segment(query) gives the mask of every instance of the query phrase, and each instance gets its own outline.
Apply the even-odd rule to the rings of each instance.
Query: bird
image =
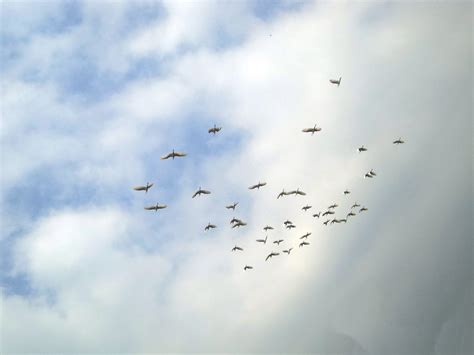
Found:
[[[329,206],[328,209],[333,209],[339,206],[337,204],[333,204]]]
[[[350,191],[346,189],[343,193],[344,193],[344,195],[350,194]]]
[[[214,127],[209,129],[208,132],[209,133],[213,133],[214,135],[222,129],[222,127],[217,127],[214,123]]]
[[[342,78],[341,76],[338,80],[336,79],[330,79],[329,82],[333,84],[337,84],[338,88],[341,82]]]
[[[355,216],[355,212],[354,214],[352,211],[348,213],[346,217],[347,218],[351,216]]]
[[[260,243],[266,244],[266,242],[268,237],[267,235],[265,239],[259,239],[255,240],[258,242],[262,242]]]
[[[253,269],[253,267],[251,266],[247,265],[244,267],[244,271],[245,271],[249,269]]]
[[[315,214],[313,214],[313,217],[318,218],[319,218],[321,214],[321,210],[319,213]]]
[[[145,191],[146,194],[147,192],[154,184],[152,182],[151,184],[147,182],[146,186],[137,186],[133,188],[134,190],[139,191]]]
[[[342,223],[341,222],[347,223],[347,218],[343,219],[340,219],[338,223]]]
[[[199,196],[202,194],[209,194],[212,192],[205,190],[201,189],[201,187],[199,187],[199,189],[193,194],[192,198],[196,198],[194,197]]]
[[[262,182],[258,182],[258,184],[254,185],[249,187],[250,190],[257,189],[266,185],[266,182],[260,183]]]
[[[335,218],[331,220],[330,224],[339,223],[337,219]]]
[[[375,176],[377,175],[373,170],[372,168],[369,173],[370,175]]]
[[[370,173],[370,172],[367,173],[363,176],[366,178],[373,178],[373,177]]]
[[[312,207],[312,206],[307,205],[303,207],[302,210],[306,211]]]
[[[230,224],[242,222],[241,220],[234,217],[233,217],[230,222]]]
[[[277,240],[273,242],[273,243],[278,245],[285,240],[281,239],[279,240]]]
[[[176,152],[175,153],[174,148],[172,152],[167,154],[167,155],[161,157],[161,160],[165,160],[171,158],[174,160],[175,157],[184,157],[188,154],[180,152]]]
[[[146,210],[153,210],[158,211],[159,209],[163,209],[167,207],[167,205],[159,205],[158,203],[154,206],[148,206],[143,208]]]
[[[398,144],[396,145],[401,144],[405,143],[401,138],[400,136],[400,138],[394,141],[393,140],[393,144]]]
[[[294,194],[295,196],[298,195],[304,195],[302,196],[306,195],[306,193],[297,189],[298,190],[294,190],[288,193],[289,194]]]
[[[362,146],[358,148],[359,153],[362,152],[367,151],[367,147],[366,149],[362,144]]]
[[[292,228],[296,228],[296,226],[292,224],[288,224],[287,226],[286,224],[286,228],[291,230]]]
[[[283,188],[282,192],[279,193],[277,197],[277,199],[278,199],[283,196],[288,195],[290,194],[286,192],[285,191]]]
[[[268,225],[263,228],[265,231],[271,230],[275,229],[274,228]]]
[[[324,222],[322,223],[327,226],[327,224],[331,221],[329,219]]]
[[[332,214],[336,214],[335,213],[334,211],[327,210],[329,211],[324,212],[323,215],[324,216]]]
[[[207,231],[207,230],[216,228],[216,225],[214,225],[210,223],[207,223],[209,224],[205,227],[205,231]]]
[[[299,246],[300,247],[307,245],[308,245],[311,243],[304,241],[300,243]]]
[[[283,252],[288,254],[288,256],[293,248],[290,248],[286,250],[283,250]]]
[[[232,247],[232,251],[231,249],[232,252],[237,250],[242,251],[244,250],[240,247],[236,246],[235,245],[233,249]]]
[[[353,206],[352,204],[351,210],[353,208],[361,207],[360,206],[356,201]]]
[[[311,232],[308,232],[301,237],[299,238],[302,239],[308,239],[306,238],[312,234]]]
[[[285,226],[293,223],[289,220],[286,220],[284,223]]]
[[[274,256],[278,256],[279,254],[280,253],[271,252],[266,258],[265,260],[267,261],[268,259],[273,257]]]
[[[247,225],[247,224],[241,221],[239,221],[233,225],[232,228],[243,226]]]
[[[365,207],[362,207],[359,211],[359,213],[364,212],[362,211],[366,211],[369,210]]]
[[[321,128],[317,127],[317,125],[313,125],[315,126],[311,128],[306,128],[302,130],[302,132],[307,133],[312,133],[313,136],[315,132],[317,132],[321,131]]]
[[[236,203],[226,206],[226,209],[231,209],[235,211],[236,205],[237,207],[238,202],[234,202]]]

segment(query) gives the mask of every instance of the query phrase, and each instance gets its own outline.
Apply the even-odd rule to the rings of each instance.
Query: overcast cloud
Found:
[[[1,224],[0,245],[1,289],[1,352],[237,352],[373,354],[471,354],[473,349],[472,176],[472,2],[367,2],[233,1],[1,2]],[[336,217],[343,218],[355,201],[369,209],[343,224],[325,225],[311,215],[337,202]],[[187,158],[163,161],[158,157],[174,149],[188,153]],[[304,190],[307,196],[276,198],[280,190]],[[265,261],[268,253],[293,246],[293,253]],[[265,245],[256,243],[266,224],[274,226]],[[147,194],[133,191],[132,187],[150,181],[156,184]],[[245,228],[230,229],[229,220],[235,216],[249,223]],[[156,213],[142,210],[157,201],[169,207]],[[211,195],[190,199],[199,186],[212,191]],[[300,131],[315,124],[323,129],[312,137]],[[299,236],[312,231],[307,247],[298,248]],[[291,219],[298,228],[289,232],[282,227],[284,219]],[[257,192],[246,188],[260,180],[268,184]],[[215,124],[224,128],[214,137],[206,131]],[[233,202],[240,202],[234,213],[223,207]],[[229,252],[235,244],[245,248],[241,254]],[[371,168],[378,174],[371,180],[363,177]],[[391,143],[400,136],[407,142],[397,147]],[[327,81],[342,76],[339,88]],[[209,221],[219,228],[203,232]],[[363,144],[369,151],[360,154],[355,150]],[[300,209],[306,204],[314,206],[306,213]],[[270,242],[285,239],[280,248]],[[243,272],[246,263],[255,269]]]

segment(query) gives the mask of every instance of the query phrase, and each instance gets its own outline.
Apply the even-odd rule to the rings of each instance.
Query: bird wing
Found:
[[[175,154],[174,155],[178,157],[183,157],[187,155],[186,153],[180,152],[175,152]]]
[[[211,192],[207,190],[201,190],[201,193],[206,194],[211,194]]]
[[[161,157],[161,160],[165,160],[171,157],[172,155],[172,153],[168,153],[167,155]]]
[[[137,191],[141,191],[146,190],[146,187],[144,186],[139,186],[132,188]]]
[[[199,192],[201,191],[197,191],[193,194],[192,198],[194,198],[201,193]]]
[[[154,210],[155,208],[155,206],[148,206],[143,208],[146,210]]]

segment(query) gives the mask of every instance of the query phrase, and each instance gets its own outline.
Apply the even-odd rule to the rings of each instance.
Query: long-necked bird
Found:
[[[145,191],[146,194],[147,192],[154,184],[152,182],[151,184],[147,182],[146,186],[137,186],[133,188],[134,190],[139,191]]]
[[[174,148],[171,153],[169,153],[166,155],[161,157],[161,160],[165,160],[171,158],[174,160],[175,157],[184,157],[188,154],[181,152],[176,152],[175,153]]]

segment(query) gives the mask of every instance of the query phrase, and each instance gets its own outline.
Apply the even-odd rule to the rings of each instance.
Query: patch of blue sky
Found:
[[[254,13],[257,17],[265,21],[268,21],[279,15],[284,12],[290,11],[294,11],[302,8],[306,4],[311,1],[305,0],[259,0],[251,2],[253,7]]]

